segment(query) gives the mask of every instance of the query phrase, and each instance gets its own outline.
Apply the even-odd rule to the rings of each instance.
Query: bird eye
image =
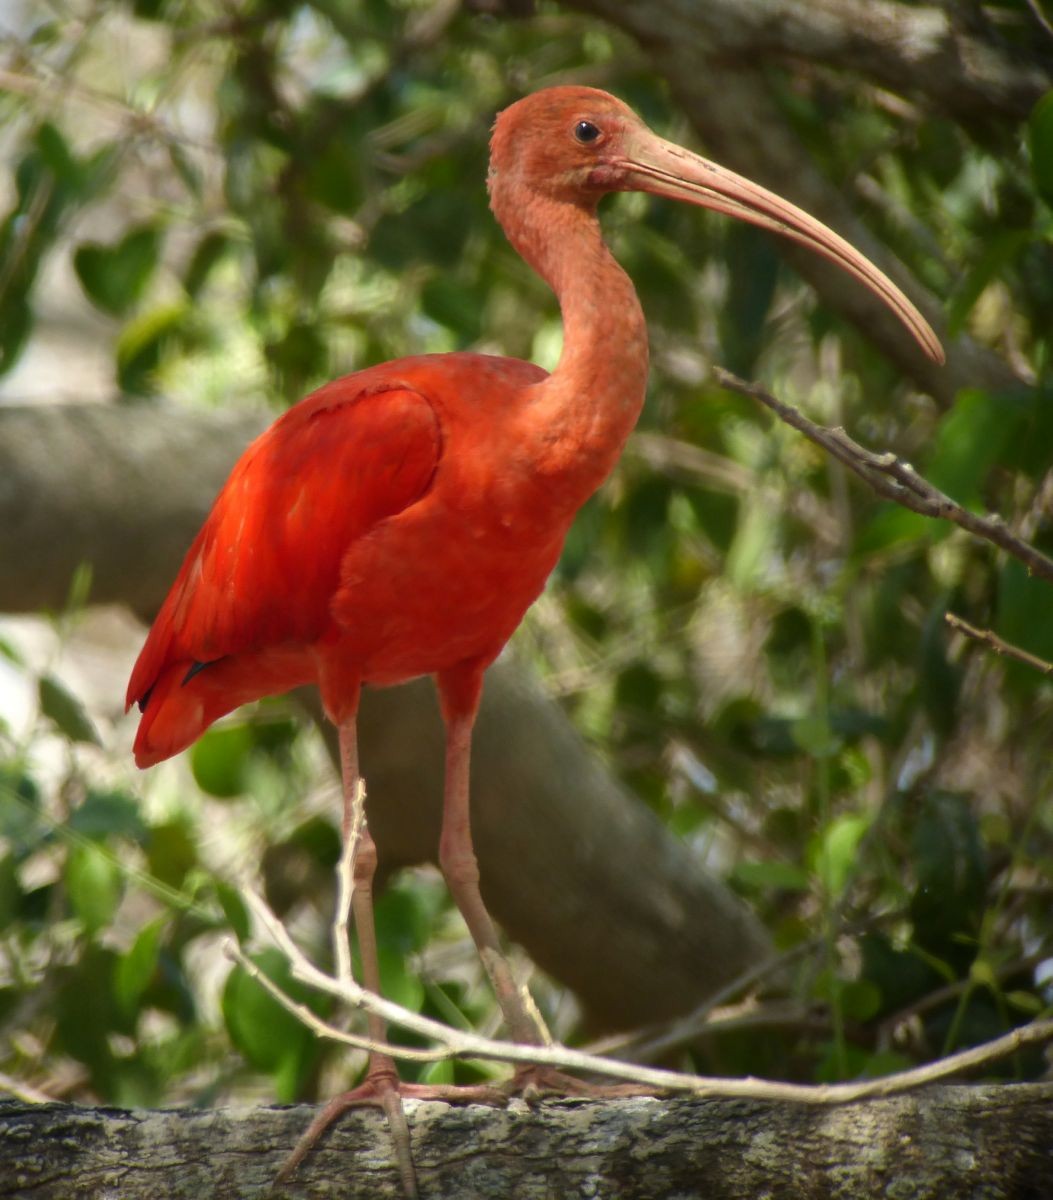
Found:
[[[581,143],[586,144],[594,142],[600,135],[601,131],[597,126],[586,120],[581,120],[575,125],[574,132],[575,138]]]

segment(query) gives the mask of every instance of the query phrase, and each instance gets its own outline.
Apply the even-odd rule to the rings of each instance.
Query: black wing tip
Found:
[[[205,661],[193,661],[181,682],[181,686],[185,686],[199,673],[223,659]],[[141,714],[145,712],[150,700],[155,685],[151,685],[135,703]]]
[[[198,674],[205,669],[223,660],[219,658],[214,660],[202,661],[195,660],[190,667],[181,682],[181,686],[185,686]]]

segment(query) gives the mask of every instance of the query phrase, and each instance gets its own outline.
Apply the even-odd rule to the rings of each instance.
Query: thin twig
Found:
[[[1048,677],[1053,675],[1053,664],[1025,650],[1005,641],[989,629],[980,629],[953,613],[945,613],[945,620],[950,627],[970,638],[986,646],[998,655],[1013,659],[1035,669]]]
[[[351,908],[354,890],[354,862],[365,817],[365,781],[360,775],[355,780],[352,801],[351,825],[347,835],[343,840],[341,853],[337,868],[338,893],[332,928],[332,940],[338,980],[344,984],[353,984],[352,958],[349,929]]]
[[[1053,37],[1053,23],[1047,18],[1040,5],[1038,0],[1026,0],[1029,8],[1044,31],[1051,37]]]
[[[873,1080],[816,1086],[751,1079],[708,1078],[667,1070],[637,1066],[573,1050],[562,1045],[534,1046],[503,1042],[451,1028],[366,991],[356,984],[349,987],[317,970],[302,954],[261,897],[250,891],[245,898],[288,957],[294,976],[344,1000],[351,1007],[377,1013],[387,1021],[431,1039],[433,1051],[408,1050],[403,1046],[370,1043],[367,1039],[356,1039],[354,1044],[378,1049],[394,1057],[418,1058],[422,1053],[444,1058],[527,1063],[624,1079],[661,1091],[684,1093],[702,1097],[729,1097],[823,1105],[833,1105],[900,1093],[986,1064],[1016,1052],[1027,1045],[1053,1040],[1053,1019],[1031,1023],[990,1042],[918,1068]],[[272,983],[264,985],[291,1012],[322,1036],[347,1043],[352,1036],[322,1021]]]
[[[55,1097],[36,1088],[5,1073],[0,1073],[0,1092],[5,1092],[26,1103],[39,1104],[54,1103]]]
[[[714,375],[723,386],[757,400],[772,411],[783,421],[803,434],[841,462],[861,478],[878,494],[922,515],[950,521],[976,537],[987,541],[1019,560],[1027,567],[1029,573],[1053,583],[1053,561],[1038,550],[1012,533],[998,515],[980,516],[965,509],[918,474],[911,465],[890,452],[878,454],[865,449],[848,436],[844,429],[819,426],[808,419],[794,407],[779,400],[760,387],[743,380],[721,368],[713,367]]]
[[[431,1063],[449,1057],[449,1051],[444,1047],[424,1049],[401,1046],[395,1047],[383,1041],[377,1041],[363,1035],[359,1035],[342,1030],[326,1022],[304,1004],[293,999],[255,964],[232,939],[224,943],[224,952],[258,983],[281,1005],[317,1036],[342,1043],[359,1050],[384,1053],[397,1053],[399,1058],[410,1061]]]
[[[591,1043],[587,1048],[591,1053],[612,1054],[634,1061],[652,1061],[692,1043],[709,1032],[708,1026],[715,1012],[765,979],[779,973],[822,944],[822,939],[817,937],[807,940],[787,950],[771,956],[741,973],[687,1014],[661,1024],[649,1026],[627,1035],[620,1034]]]
[[[880,1046],[892,1032],[906,1023],[958,998],[965,992],[977,986],[972,977],[956,980],[927,993],[916,1001],[894,1012],[881,1020],[876,1042]],[[1007,979],[1024,971],[1029,971],[1050,957],[1050,949],[1044,948],[1033,954],[1007,962],[996,968],[993,973],[994,982],[1000,984]]]

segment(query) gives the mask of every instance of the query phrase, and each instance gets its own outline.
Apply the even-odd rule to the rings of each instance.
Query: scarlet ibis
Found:
[[[312,682],[319,687],[326,715],[339,729],[345,792],[345,835],[357,765],[356,714],[362,685],[390,686],[423,674],[435,676],[447,735],[444,812],[439,850],[440,866],[490,975],[510,1033],[518,1042],[536,1042],[539,1033],[514,981],[480,894],[469,825],[469,752],[484,675],[546,583],[575,514],[611,472],[642,408],[648,368],[647,326],[632,284],[604,245],[596,205],[606,192],[638,190],[716,210],[796,240],[832,260],[872,290],[894,311],[928,356],[942,362],[940,343],[919,311],[888,278],[838,235],[779,196],[652,133],[625,104],[600,90],[575,86],[546,89],[520,100],[498,115],[490,145],[490,207],[514,247],[558,295],[565,327],[562,357],[551,375],[527,361],[472,353],[417,356],[373,366],[327,384],[287,411],[249,447],[235,467],[191,547],[134,667],[126,698],[143,710],[133,753],[144,768],[188,747],[214,721],[242,704]],[[367,986],[380,987],[370,939],[369,876],[375,853],[366,831],[359,849],[362,910],[356,907]],[[366,1087],[380,1094],[396,1087],[390,1061],[374,1054]]]

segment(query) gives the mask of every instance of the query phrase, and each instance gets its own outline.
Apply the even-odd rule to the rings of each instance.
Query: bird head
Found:
[[[601,90],[576,85],[545,89],[521,99],[498,114],[493,131],[488,182],[493,210],[506,229],[534,209],[533,223],[542,227],[554,204],[592,211],[604,193],[619,191],[641,191],[707,208],[761,227],[798,242],[835,263],[870,289],[897,315],[931,360],[945,361],[938,338],[916,307],[884,273],[839,235],[795,205],[746,178],[654,134],[627,105]]]

